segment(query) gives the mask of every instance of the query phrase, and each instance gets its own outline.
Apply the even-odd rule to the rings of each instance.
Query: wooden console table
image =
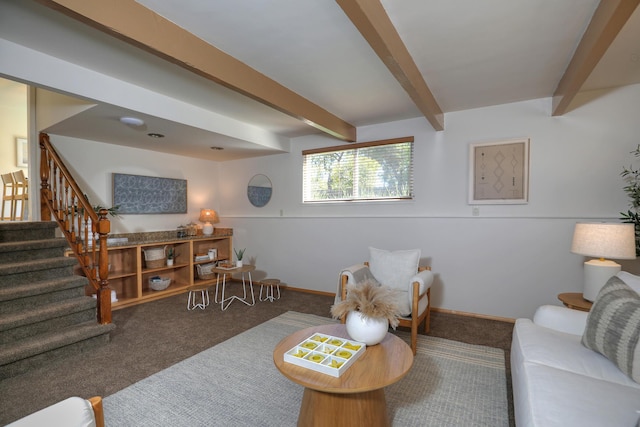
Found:
[[[388,416],[384,388],[402,379],[409,371],[413,363],[413,354],[411,349],[403,340],[389,332],[380,344],[368,347],[363,355],[356,361],[338,378],[298,366],[284,361],[284,354],[298,343],[315,333],[320,333],[349,339],[344,324],[313,326],[297,332],[282,340],[276,347],[273,353],[274,363],[281,373],[290,380],[305,387],[298,420],[298,426],[390,426],[390,421]]]

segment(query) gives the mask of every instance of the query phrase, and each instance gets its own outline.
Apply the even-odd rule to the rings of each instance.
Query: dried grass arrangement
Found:
[[[331,313],[334,318],[340,318],[352,311],[359,311],[364,317],[373,318],[386,318],[393,329],[397,328],[399,315],[397,302],[398,291],[389,287],[383,286],[371,280],[367,280],[351,288],[347,294],[346,299],[334,304],[331,308]]]

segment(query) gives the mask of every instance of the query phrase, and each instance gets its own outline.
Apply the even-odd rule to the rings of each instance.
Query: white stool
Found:
[[[210,303],[208,291],[208,285],[196,285],[188,287],[188,292],[189,290],[187,309],[192,310],[196,308],[205,309]],[[196,300],[198,292],[200,293],[201,302],[196,304]]]
[[[275,299],[280,299],[280,279],[265,279],[260,282],[260,289],[259,300],[264,301],[268,300],[272,303]],[[278,297],[276,298],[274,296],[274,285],[277,289]],[[265,299],[262,298],[262,292],[264,286],[265,288]]]

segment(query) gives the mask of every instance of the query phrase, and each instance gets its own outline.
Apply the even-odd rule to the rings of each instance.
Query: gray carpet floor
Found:
[[[53,361],[45,366],[0,382],[0,424],[5,424],[70,396],[90,397],[96,395],[106,397],[136,382],[264,322],[288,311],[294,311],[327,317],[334,297],[284,290],[281,299],[274,302],[259,302],[252,308],[235,301],[224,313],[213,303],[205,310],[186,311],[187,293],[115,311],[112,318],[116,328],[108,345]],[[504,349],[506,362],[510,423],[514,426],[510,380],[509,355],[513,324],[504,322],[433,312],[430,335],[453,340]]]
[[[295,426],[303,394],[303,387],[289,380],[276,369],[273,360],[273,350],[282,339],[299,330],[336,322],[325,317],[290,311],[261,324],[126,388],[104,399],[105,419],[111,427],[153,427],[157,426],[188,427],[248,426],[271,427]],[[407,427],[432,427],[453,426],[506,427],[508,423],[504,354],[500,349],[457,342],[440,338],[420,335],[418,339],[418,349],[410,372],[399,381],[385,388],[386,406],[392,425]],[[407,343],[410,339],[409,332],[397,331],[393,332]],[[343,374],[348,376],[353,366]]]

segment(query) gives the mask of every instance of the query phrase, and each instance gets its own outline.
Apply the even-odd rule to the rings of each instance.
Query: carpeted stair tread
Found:
[[[57,291],[79,287],[83,287],[89,283],[86,277],[76,275],[45,280],[25,283],[0,287],[0,302],[13,300],[30,296],[45,294]]]
[[[54,238],[56,229],[58,227],[56,222],[50,221],[40,221],[36,222],[20,221],[14,222],[0,222],[0,242],[38,240],[48,238]]]
[[[72,267],[76,265],[77,261],[75,258],[62,256],[58,257],[36,260],[32,260],[9,263],[4,264],[0,264],[0,285],[4,285],[6,279],[2,277],[14,274],[19,274],[65,267]]]
[[[95,309],[96,303],[95,299],[88,297],[81,297],[73,299],[65,300],[53,303],[40,307],[36,310],[6,314],[0,317],[0,331],[3,331],[35,323],[44,321],[82,311]]]
[[[68,248],[68,244],[64,238],[56,238],[52,239],[45,239],[25,241],[20,241],[4,242],[0,243],[0,253],[5,252],[11,252],[28,250],[50,248]]]
[[[101,325],[94,321],[90,321],[62,329],[28,338],[18,341],[12,346],[3,346],[0,350],[0,366],[1,366],[37,355],[58,348],[66,346],[101,335],[110,333],[115,328],[114,324]]]

